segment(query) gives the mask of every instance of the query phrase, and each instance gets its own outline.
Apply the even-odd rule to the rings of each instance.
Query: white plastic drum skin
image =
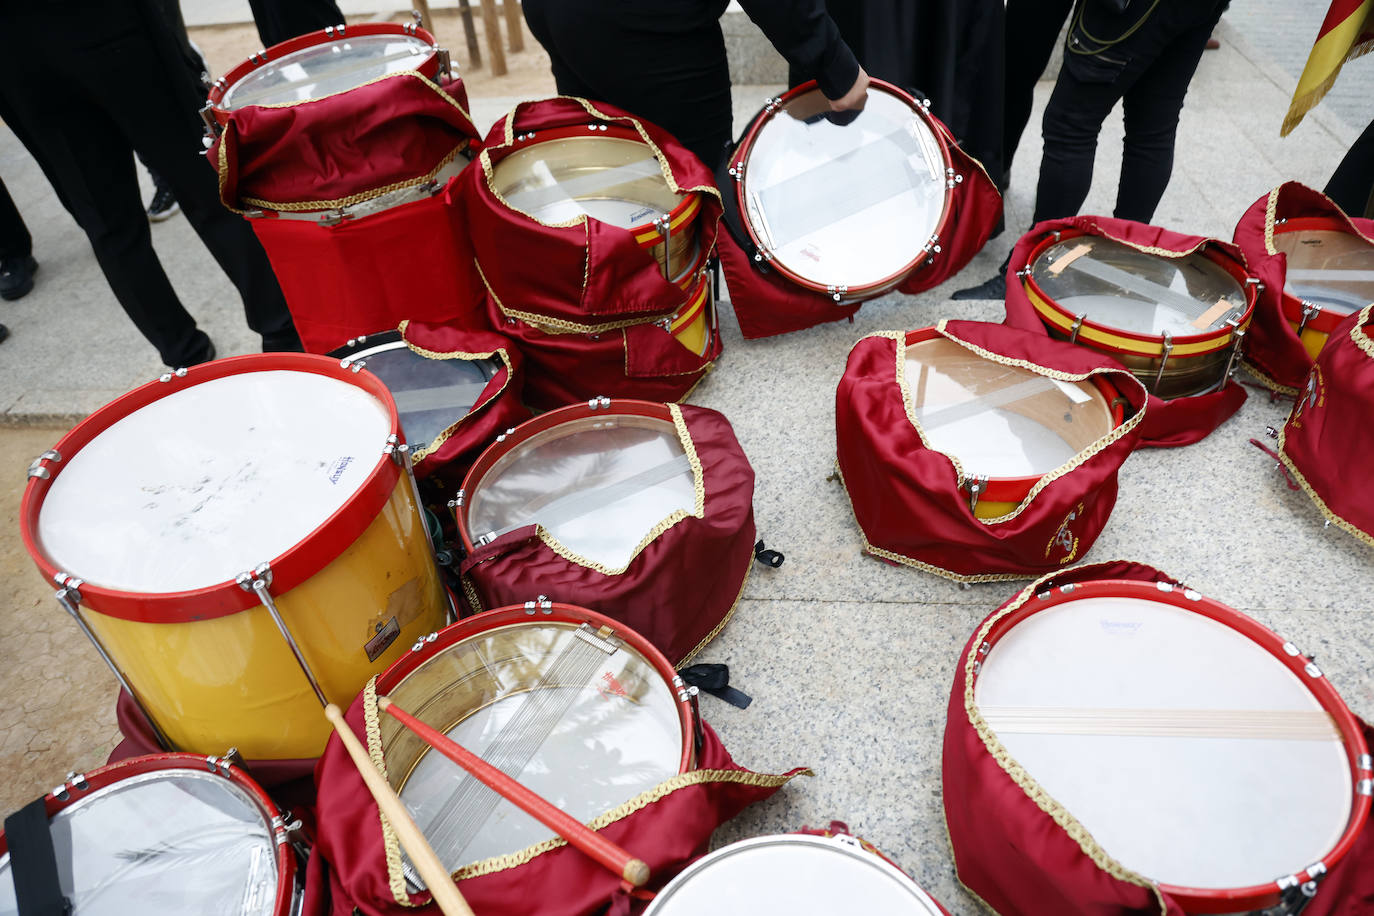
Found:
[[[700,859],[670,882],[654,899],[644,916],[762,916],[781,913],[790,916],[832,916],[849,913],[871,916],[941,916],[946,912],[902,871],[877,856],[865,851],[854,838],[796,834],[760,837],[731,844]]]

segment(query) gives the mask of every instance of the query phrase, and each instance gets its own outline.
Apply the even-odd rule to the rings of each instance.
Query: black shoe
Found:
[[[9,337],[10,333],[7,327],[0,323],[0,342],[2,342]]]
[[[1000,272],[994,276],[978,286],[962,289],[953,293],[950,298],[954,300],[990,300],[1005,301],[1006,295],[1006,281],[1004,272]]]
[[[17,300],[28,294],[34,286],[33,276],[38,268],[38,262],[31,256],[0,259],[0,298],[7,300]]]
[[[179,212],[179,205],[174,195],[170,189],[164,186],[157,186],[151,202],[147,210],[149,220],[153,222],[159,222],[167,219]]]
[[[199,355],[174,362],[163,360],[165,364],[172,368],[187,368],[214,360],[216,356],[216,349],[212,341],[203,332],[197,331],[198,335],[204,339],[204,345]]]

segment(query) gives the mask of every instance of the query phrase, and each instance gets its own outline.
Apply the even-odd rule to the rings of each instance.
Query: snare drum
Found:
[[[645,912],[645,916],[687,916],[707,912],[721,916],[751,916],[786,913],[798,916],[829,916],[836,913],[862,913],[866,916],[947,916],[947,912],[908,876],[869,845],[853,836],[792,834],[759,837],[730,844],[698,860],[663,888]]]
[[[76,617],[173,748],[207,754],[235,746],[249,759],[304,758],[318,756],[331,729],[319,712],[322,701],[346,702],[420,635],[442,626],[449,607],[428,543],[403,452],[394,401],[381,380],[322,356],[265,354],[230,358],[165,375],[94,412],[33,465],[21,509],[23,541],[45,577],[63,587],[58,599]]]
[[[543,602],[495,610],[466,619],[425,638],[376,680],[375,690],[476,753],[584,824],[695,765],[695,719],[691,701],[671,665],[653,645],[623,624],[579,607]],[[373,698],[364,705],[373,757],[381,756],[388,778],[447,869],[461,879],[471,864],[516,852],[554,837],[550,830],[439,754],[390,716],[379,715]],[[404,868],[413,885],[421,886],[407,859]],[[343,753],[336,741],[325,755]]]
[[[228,760],[181,754],[167,754],[125,760],[82,775],[73,775],[44,799],[62,893],[80,916],[122,916],[133,913],[155,916],[222,913],[238,916],[288,916],[299,911],[301,896],[299,864],[279,809],[256,783]],[[0,832],[0,913],[18,913],[7,838]]]
[[[1175,258],[1072,228],[1047,234],[1031,251],[1026,268],[1020,272],[1028,298],[1051,335],[1108,354],[1130,369],[1152,393],[1164,399],[1203,393],[1224,385],[1253,312],[1255,292],[1242,264],[1209,245]]]
[[[751,123],[730,160],[728,174],[734,179],[739,215],[754,260],[804,288],[830,296],[837,303],[861,302],[894,289],[939,249],[950,211],[950,195],[956,179],[943,133],[935,128],[927,110],[905,91],[873,79],[865,106],[850,123],[851,112],[835,114],[814,82],[804,84],[769,102]]]
[[[379,78],[400,72],[415,71],[436,82],[450,70],[448,52],[438,46],[432,34],[412,23],[366,23],[354,25],[341,25],[302,35],[256,53],[215,81],[208,95],[208,114],[224,125],[233,111],[252,105],[272,106],[318,99],[350,90]]]
[[[1343,859],[1368,815],[1370,764],[1360,725],[1319,669],[1294,646],[1244,615],[1190,589],[1159,582],[1109,580],[1072,584],[1030,595],[989,619],[974,638],[951,708],[966,712],[982,740],[946,740],[946,767],[972,768],[988,821],[979,828],[1005,834],[998,841],[1029,849],[1041,837],[1013,835],[1025,818],[1002,817],[1007,795],[986,778],[1016,765],[1022,790],[1070,834],[1069,846],[1125,870],[1124,881],[1147,880],[1191,913],[1237,913],[1273,906],[1287,888],[1318,879]],[[1050,913],[1037,901],[1007,883],[997,897],[1025,906],[1017,912]],[[975,746],[990,753],[981,760],[951,760],[951,751]],[[956,853],[961,849],[962,813],[951,825]],[[975,871],[1001,869],[1002,862],[979,862]]]
[[[1003,516],[1015,510],[1043,476],[1065,465],[1123,423],[1125,400],[1108,380],[1098,375],[1084,381],[1063,381],[1017,366],[999,363],[984,357],[929,328],[907,333],[899,383],[928,447],[949,456],[965,479],[975,517],[987,519]]]
[[[1354,231],[1348,222],[1331,217],[1278,219],[1273,229],[1272,250],[1287,256],[1282,304],[1284,315],[1297,332],[1308,354],[1315,359],[1337,325],[1349,315],[1374,301],[1374,241]]]
[[[506,204],[541,224],[560,226],[573,225],[588,217],[625,230],[658,261],[662,275],[688,288],[710,253],[700,244],[698,220],[704,192],[681,190],[667,167],[660,162],[656,149],[630,127],[602,122],[537,131],[516,136],[509,152],[493,165],[491,188]]]

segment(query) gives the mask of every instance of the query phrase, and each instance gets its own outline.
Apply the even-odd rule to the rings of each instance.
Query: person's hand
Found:
[[[866,103],[870,78],[861,66],[854,83],[841,98],[829,100],[829,104],[832,111],[857,111],[862,109]]]

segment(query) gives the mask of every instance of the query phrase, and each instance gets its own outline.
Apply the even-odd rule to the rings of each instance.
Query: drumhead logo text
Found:
[[[336,460],[331,468],[328,478],[332,484],[337,484],[347,468],[355,459],[351,456],[345,456]]]

